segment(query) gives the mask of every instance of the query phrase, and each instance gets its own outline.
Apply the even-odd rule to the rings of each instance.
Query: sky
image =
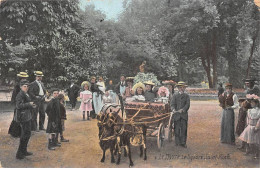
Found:
[[[105,14],[106,14],[106,19],[108,19],[117,20],[118,16],[123,9],[123,0],[80,0],[81,8],[84,9],[86,8],[83,8],[87,5],[93,4],[95,7],[97,9],[101,11]]]

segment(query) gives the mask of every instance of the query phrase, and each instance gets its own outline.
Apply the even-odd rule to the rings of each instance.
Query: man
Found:
[[[225,88],[225,92],[220,95],[219,98],[220,106],[224,109],[222,110],[221,125],[221,143],[225,143],[233,145],[235,145],[234,125],[235,117],[234,109],[238,108],[239,104],[237,95],[232,92],[232,84],[228,83],[226,83]]]
[[[30,96],[37,106],[35,110],[33,111],[32,122],[32,131],[36,131],[37,129],[37,116],[39,111],[39,130],[45,130],[44,127],[45,116],[44,105],[46,91],[42,82],[43,73],[40,71],[35,71],[34,73],[36,77],[36,80],[30,84],[29,91],[28,91]]]
[[[67,89],[68,93],[68,95],[71,105],[71,110],[74,110],[76,105],[78,94],[80,90],[80,87],[77,85],[73,83],[75,82],[71,82],[71,84],[69,88]]]
[[[121,75],[120,80],[120,82],[116,85],[115,90],[118,96],[120,103],[122,111],[124,110],[124,103],[123,96],[125,93],[126,85],[125,76],[123,75]]]
[[[177,146],[179,145],[185,148],[187,148],[186,142],[187,138],[188,117],[188,112],[190,105],[190,98],[188,94],[184,92],[187,86],[183,81],[181,81],[177,83],[178,92],[174,94],[171,103],[171,108],[173,115],[174,124],[175,140],[175,145]]]
[[[144,81],[145,87],[145,94],[144,92],[145,101],[149,102],[153,102],[155,98],[156,97],[154,91],[153,93],[152,89],[155,84],[151,81],[146,81],[145,83]]]
[[[26,72],[19,72],[21,73],[17,74],[18,79],[18,83],[15,85],[12,95],[11,99],[11,103],[15,105],[16,103],[16,97],[18,93],[19,93],[21,89],[20,86],[21,82],[26,81],[29,76]],[[14,121],[14,118],[9,128],[8,133],[9,134],[14,137],[19,137],[21,134],[21,128],[19,123]],[[16,107],[14,110],[14,117],[16,112]]]
[[[32,153],[27,151],[27,147],[31,134],[31,121],[32,117],[31,110],[37,106],[31,101],[31,100],[28,93],[28,87],[29,83],[30,82],[24,81],[20,83],[20,86],[21,90],[16,97],[16,109],[17,111],[15,115],[15,121],[20,123],[21,129],[20,143],[19,146],[18,150],[16,154],[16,158],[19,159],[24,159],[26,155],[27,156],[32,155]]]
[[[247,90],[246,89],[246,94],[254,94],[258,96],[260,96],[260,91],[258,87],[256,86],[255,85],[255,80],[253,79],[246,79],[245,82]]]
[[[46,112],[48,116],[48,123],[46,131],[46,133],[49,133],[48,148],[50,150],[55,150],[55,147],[59,147],[62,145],[58,142],[58,138],[59,132],[60,134],[62,130],[61,123],[60,106],[60,102],[58,98],[59,92],[60,91],[56,88],[52,90],[53,99],[52,97],[51,101],[47,104],[46,111]]]

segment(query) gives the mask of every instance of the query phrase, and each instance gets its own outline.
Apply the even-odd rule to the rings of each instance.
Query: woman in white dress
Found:
[[[259,97],[253,94],[254,95],[249,95],[248,93],[247,98],[252,100],[250,100],[250,101],[252,109],[250,109],[248,110],[247,119],[247,126],[242,133],[239,138],[241,140],[249,144],[249,147],[247,147],[246,154],[249,154],[250,152],[251,151],[247,148],[251,147],[251,148],[254,153],[254,158],[257,159],[259,158],[259,154],[260,138],[260,114],[259,101]]]

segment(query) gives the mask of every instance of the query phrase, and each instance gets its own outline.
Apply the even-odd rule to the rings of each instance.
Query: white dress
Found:
[[[250,144],[256,144],[260,145],[260,130],[259,130],[256,132],[254,131],[257,125],[258,127],[260,123],[260,109],[258,107],[254,107],[256,108],[250,109],[248,110],[247,121],[247,126],[242,133],[239,138],[240,139],[245,142],[249,143]]]

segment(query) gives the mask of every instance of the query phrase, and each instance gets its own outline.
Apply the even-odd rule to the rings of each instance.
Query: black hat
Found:
[[[244,82],[247,83],[254,83],[255,81],[255,79],[253,78],[247,78],[249,79],[244,79]]]
[[[26,81],[21,81],[20,84],[20,86],[27,85],[31,84],[29,82],[25,80]]]

